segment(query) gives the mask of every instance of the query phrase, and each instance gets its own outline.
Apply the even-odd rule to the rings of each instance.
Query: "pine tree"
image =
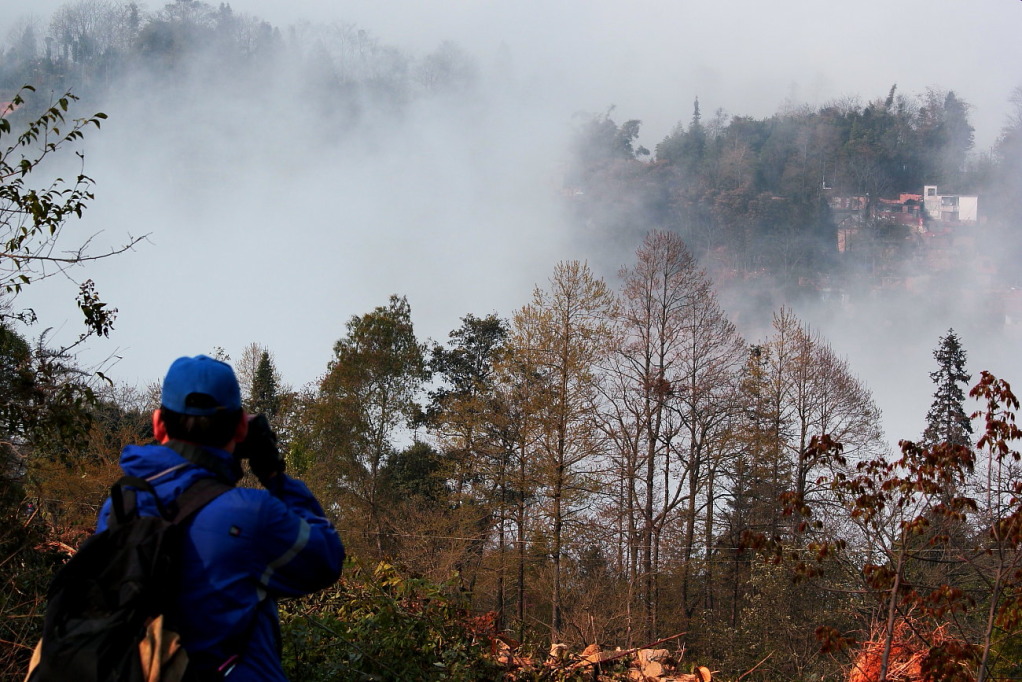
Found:
[[[955,502],[966,495],[967,474],[972,468],[972,424],[964,409],[965,389],[972,377],[965,371],[966,354],[957,335],[950,328],[933,353],[939,367],[929,375],[936,386],[933,402],[927,415],[927,425],[916,452],[903,446],[904,459],[918,471],[936,469],[933,480],[926,496],[919,498],[924,506],[920,518],[925,519],[925,525],[920,533],[902,536],[904,558],[899,561],[906,585],[948,586],[954,590],[962,590],[968,585],[967,569],[959,558],[969,554],[973,532],[963,516],[951,512],[961,503]]]
[[[255,414],[263,413],[272,418],[277,414],[279,408],[278,383],[274,366],[269,352],[263,350],[252,381],[249,401],[250,411]]]
[[[965,394],[963,387],[968,385],[971,377],[965,370],[966,353],[953,329],[949,329],[947,334],[943,337],[933,354],[938,364],[938,369],[929,375],[936,386],[934,398],[926,418],[927,425],[922,437],[922,446],[931,447],[941,443],[970,446],[973,431],[970,419],[964,409]]]

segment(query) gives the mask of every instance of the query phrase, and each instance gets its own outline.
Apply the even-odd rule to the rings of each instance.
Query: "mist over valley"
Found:
[[[93,531],[111,483],[141,458],[169,488],[192,476],[265,489],[287,507],[292,492],[310,504],[293,546],[236,584],[275,600],[283,675],[296,680],[388,679],[874,681],[1022,679],[1022,457],[1010,383],[1022,378],[1022,93],[1019,1],[757,2],[325,0],[33,1],[0,15],[0,563],[0,679],[20,679],[40,634],[52,575]],[[349,561],[310,597],[295,597],[277,569],[299,556],[310,523],[340,535]],[[196,391],[160,410],[162,374],[176,357],[203,353],[232,363],[244,408],[225,369],[227,399]],[[210,422],[168,406],[214,407]]]
[[[611,284],[651,228],[677,231],[717,283],[722,301],[751,344],[767,333],[772,313],[786,304],[823,333],[872,389],[892,439],[917,436],[931,391],[932,349],[951,326],[962,335],[972,373],[987,368],[1010,379],[1018,367],[998,293],[1014,285],[1015,234],[991,210],[989,160],[1013,110],[1005,58],[993,59],[987,50],[1017,8],[988,7],[966,15],[951,6],[917,3],[837,17],[780,3],[767,15],[746,3],[743,19],[705,41],[705,27],[723,27],[721,10],[701,5],[678,11],[643,3],[627,13],[608,4],[445,9],[441,6],[401,4],[382,14],[365,2],[328,10],[316,5],[205,4],[195,0],[152,6],[86,1],[34,5],[33,14],[8,20],[3,89],[34,81],[42,98],[69,88],[82,98],[75,113],[106,112],[111,118],[85,141],[85,172],[96,181],[96,196],[75,231],[95,235],[94,245],[118,244],[127,234],[148,236],[133,252],[89,268],[103,296],[119,310],[114,334],[82,351],[86,365],[116,356],[106,374],[127,384],[148,383],[174,356],[223,349],[234,358],[252,341],[273,349],[283,377],[296,387],[319,378],[347,319],[384,303],[391,294],[408,295],[419,337],[443,341],[465,313],[510,315],[562,260],[584,259]],[[981,253],[951,255],[956,265],[908,285],[889,286],[899,258],[919,261],[919,254],[890,257],[886,281],[815,276],[848,267],[832,232],[795,236],[823,244],[787,273],[753,259],[723,264],[708,233],[721,227],[678,209],[660,145],[691,128],[695,100],[710,141],[742,118],[775,131],[830,108],[864,112],[893,93],[896,108],[916,109],[950,91],[962,100],[974,137],[950,192],[979,195],[980,221],[973,227]],[[870,178],[849,176],[857,161],[839,162],[846,149],[807,136],[801,185],[862,197]],[[938,24],[956,21],[981,25],[987,37],[967,44],[921,38],[914,60],[905,63],[884,41],[901,19]],[[74,337],[78,312],[59,278],[26,290],[19,302],[37,309],[55,341]],[[579,141],[593,120],[622,128],[633,121],[632,159],[601,159],[592,139],[588,170],[580,170]],[[859,51],[837,55],[871,12],[889,17]],[[909,186],[883,185],[884,199],[923,189],[914,179]],[[769,183],[755,190],[790,199],[789,187]],[[772,37],[752,29],[768,17],[779,22]],[[1009,245],[982,239],[994,229]],[[783,18],[795,40],[779,39]]]

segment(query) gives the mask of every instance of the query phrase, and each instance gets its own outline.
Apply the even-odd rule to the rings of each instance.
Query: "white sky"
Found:
[[[513,100],[491,99],[472,112],[418,111],[413,122],[362,147],[322,148],[311,130],[280,131],[275,112],[291,104],[268,91],[263,111],[231,110],[232,102],[218,102],[216,117],[174,117],[129,99],[117,106],[101,132],[88,137],[86,171],[97,181],[96,198],[82,227],[113,243],[127,233],[151,235],[134,253],[89,270],[104,297],[121,311],[111,340],[93,342],[85,355],[91,362],[115,353],[122,358],[108,374],[130,384],[158,379],[173,357],[224,347],[235,359],[252,340],[271,347],[286,381],[299,386],[322,373],[348,318],[386,303],[389,293],[408,295],[419,336],[443,340],[466,313],[506,315],[529,299],[533,285],[544,282],[557,260],[595,257],[565,230],[551,189],[572,113],[613,111],[614,120],[642,119],[641,142],[652,149],[678,121],[688,122],[697,95],[705,117],[720,107],[733,115],[769,116],[786,102],[817,105],[839,97],[881,98],[895,82],[903,94],[916,95],[929,86],[952,90],[971,105],[978,150],[991,146],[1004,120],[1011,90],[1022,83],[1022,4],[1016,0],[862,0],[855,2],[669,0],[233,0],[234,12],[261,17],[282,28],[303,20],[354,24],[386,43],[421,56],[449,38],[488,65],[502,49],[509,51],[520,87]],[[916,437],[931,394],[928,375],[937,338],[928,333],[916,340],[916,356],[893,360],[864,346],[869,329],[831,339],[873,388],[895,437]],[[54,281],[25,298],[60,337],[76,334],[78,321],[66,286]],[[60,3],[53,0],[0,0],[0,37],[10,17],[31,13],[46,20]],[[988,358],[975,349],[969,368],[978,373]],[[614,263],[630,263],[632,253],[620,253]],[[958,330],[969,350],[969,330]]]

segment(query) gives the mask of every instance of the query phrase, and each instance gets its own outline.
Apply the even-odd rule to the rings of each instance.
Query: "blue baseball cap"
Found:
[[[228,364],[203,355],[192,357],[181,357],[174,361],[168,370],[163,383],[161,403],[163,407],[178,413],[197,416],[208,416],[223,411],[236,411],[242,409],[239,385],[233,370]]]

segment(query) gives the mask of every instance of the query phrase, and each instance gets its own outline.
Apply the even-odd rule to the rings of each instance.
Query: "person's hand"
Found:
[[[245,439],[236,446],[235,453],[239,459],[248,459],[251,472],[264,484],[278,474],[283,473],[285,469],[285,461],[281,456],[277,447],[277,437],[270,426],[267,418],[263,413],[249,418],[248,433]]]

